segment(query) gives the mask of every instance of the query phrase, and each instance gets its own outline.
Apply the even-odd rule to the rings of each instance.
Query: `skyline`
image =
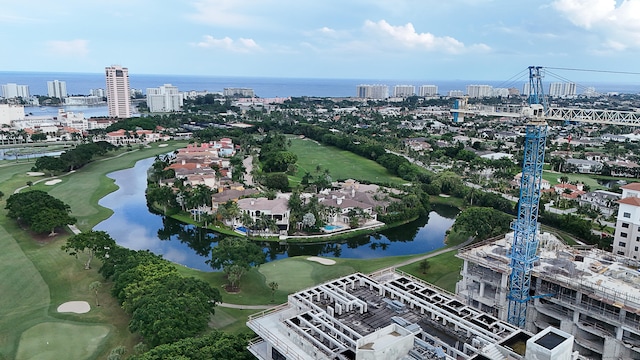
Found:
[[[634,58],[640,55],[640,0],[554,0],[550,1],[460,0],[445,2],[409,0],[351,0],[344,2],[329,0],[321,2],[284,0],[212,0],[154,2],[143,0],[133,2],[122,0],[84,2],[76,0],[66,0],[64,6],[54,2],[35,0],[27,3],[2,1],[3,12],[0,16],[0,33],[4,33],[3,49],[5,54],[20,54],[0,58],[0,67],[3,71],[100,73],[107,66],[117,64],[130,68],[130,73],[221,76],[360,79],[506,80],[520,73],[531,65],[629,72],[636,72]],[[573,81],[640,82],[640,75],[554,71]]]

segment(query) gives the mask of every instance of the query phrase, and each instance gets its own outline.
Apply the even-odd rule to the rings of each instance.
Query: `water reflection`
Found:
[[[119,190],[108,195],[99,204],[115,211],[110,218],[97,225],[94,229],[107,231],[121,245],[131,249],[147,249],[172,261],[204,271],[212,271],[206,263],[211,249],[222,235],[190,225],[186,225],[175,220],[150,211],[147,207],[144,193],[146,186],[146,170],[151,166],[153,158],[140,161],[132,168],[115,172],[108,175],[119,186]],[[444,236],[447,229],[452,225],[457,212],[455,208],[438,206],[426,216],[399,227],[382,231],[374,234],[357,236],[339,242],[292,244],[264,243],[263,247],[269,261],[295,256],[320,256],[358,258],[364,259],[388,256],[416,254],[431,251],[444,246]]]

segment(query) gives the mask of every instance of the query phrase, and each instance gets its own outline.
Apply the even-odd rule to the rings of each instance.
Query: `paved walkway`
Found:
[[[226,308],[230,308],[246,310],[262,310],[271,308],[276,306],[280,304],[279,303],[275,303],[268,305],[247,305],[235,304],[227,303],[221,302],[223,303],[217,303],[217,307],[218,306]]]

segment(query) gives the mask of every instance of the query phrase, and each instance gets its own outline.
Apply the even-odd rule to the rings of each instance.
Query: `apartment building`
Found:
[[[47,85],[48,95],[49,97],[54,98],[63,99],[67,97],[67,91],[66,82],[64,81],[54,80],[52,81],[47,81]]]
[[[435,96],[438,94],[438,86],[434,85],[423,85],[419,87],[418,96],[422,97]]]
[[[573,336],[551,327],[535,336],[512,325],[463,304],[454,295],[429,285],[407,274],[387,269],[369,275],[353,274],[289,295],[288,302],[249,317],[247,326],[259,336],[250,342],[249,349],[258,359],[267,360],[301,359],[336,360],[405,360],[420,359],[459,360],[474,359],[478,360],[559,359],[568,360],[572,358]]]
[[[6,84],[0,85],[0,89],[2,90],[2,96],[6,99],[19,98],[26,99],[30,97],[29,86],[27,85],[19,85],[15,83],[8,83]]]
[[[255,97],[255,93],[253,89],[249,88],[224,88],[223,91],[223,96],[228,97]]]
[[[119,65],[114,65],[105,68],[106,84],[106,92],[109,115],[110,117],[119,118],[127,118],[131,117],[131,100],[128,69]]]
[[[589,359],[640,359],[640,294],[638,290],[640,275],[636,269],[639,261],[586,246],[569,247],[549,233],[538,234],[540,242],[538,253],[539,258],[531,272],[531,291],[532,299],[527,309],[526,330],[534,333],[552,326],[575,337],[574,350]],[[509,254],[513,238],[513,232],[498,240],[490,240],[461,249],[457,256],[464,260],[461,279],[457,284],[456,292],[459,300],[468,306],[486,312],[499,319],[506,320],[508,311],[507,295],[509,275],[511,271]]]
[[[614,235],[613,250],[613,254],[621,255],[635,259],[640,259],[640,253],[639,249],[640,245],[640,183],[631,183],[621,187],[622,191],[622,195],[620,200],[618,200],[619,207],[616,224],[616,230]]]
[[[399,97],[404,98],[416,95],[415,86],[411,85],[395,85],[394,88],[394,97]]]
[[[184,103],[183,94],[179,92],[177,87],[170,84],[165,84],[157,88],[147,88],[146,96],[148,109],[151,113],[162,112],[171,112],[180,111]]]
[[[386,85],[377,84],[373,85],[362,84],[357,86],[357,97],[365,99],[387,99],[389,96],[389,87]]]

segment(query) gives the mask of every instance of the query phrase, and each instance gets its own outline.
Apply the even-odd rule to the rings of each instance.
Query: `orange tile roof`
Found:
[[[640,206],[640,198],[636,197],[627,197],[629,198],[625,198],[618,201],[618,203],[631,205],[636,206]]]
[[[626,189],[631,190],[640,191],[640,183],[638,182],[633,182],[628,184],[620,187],[623,189]]]

